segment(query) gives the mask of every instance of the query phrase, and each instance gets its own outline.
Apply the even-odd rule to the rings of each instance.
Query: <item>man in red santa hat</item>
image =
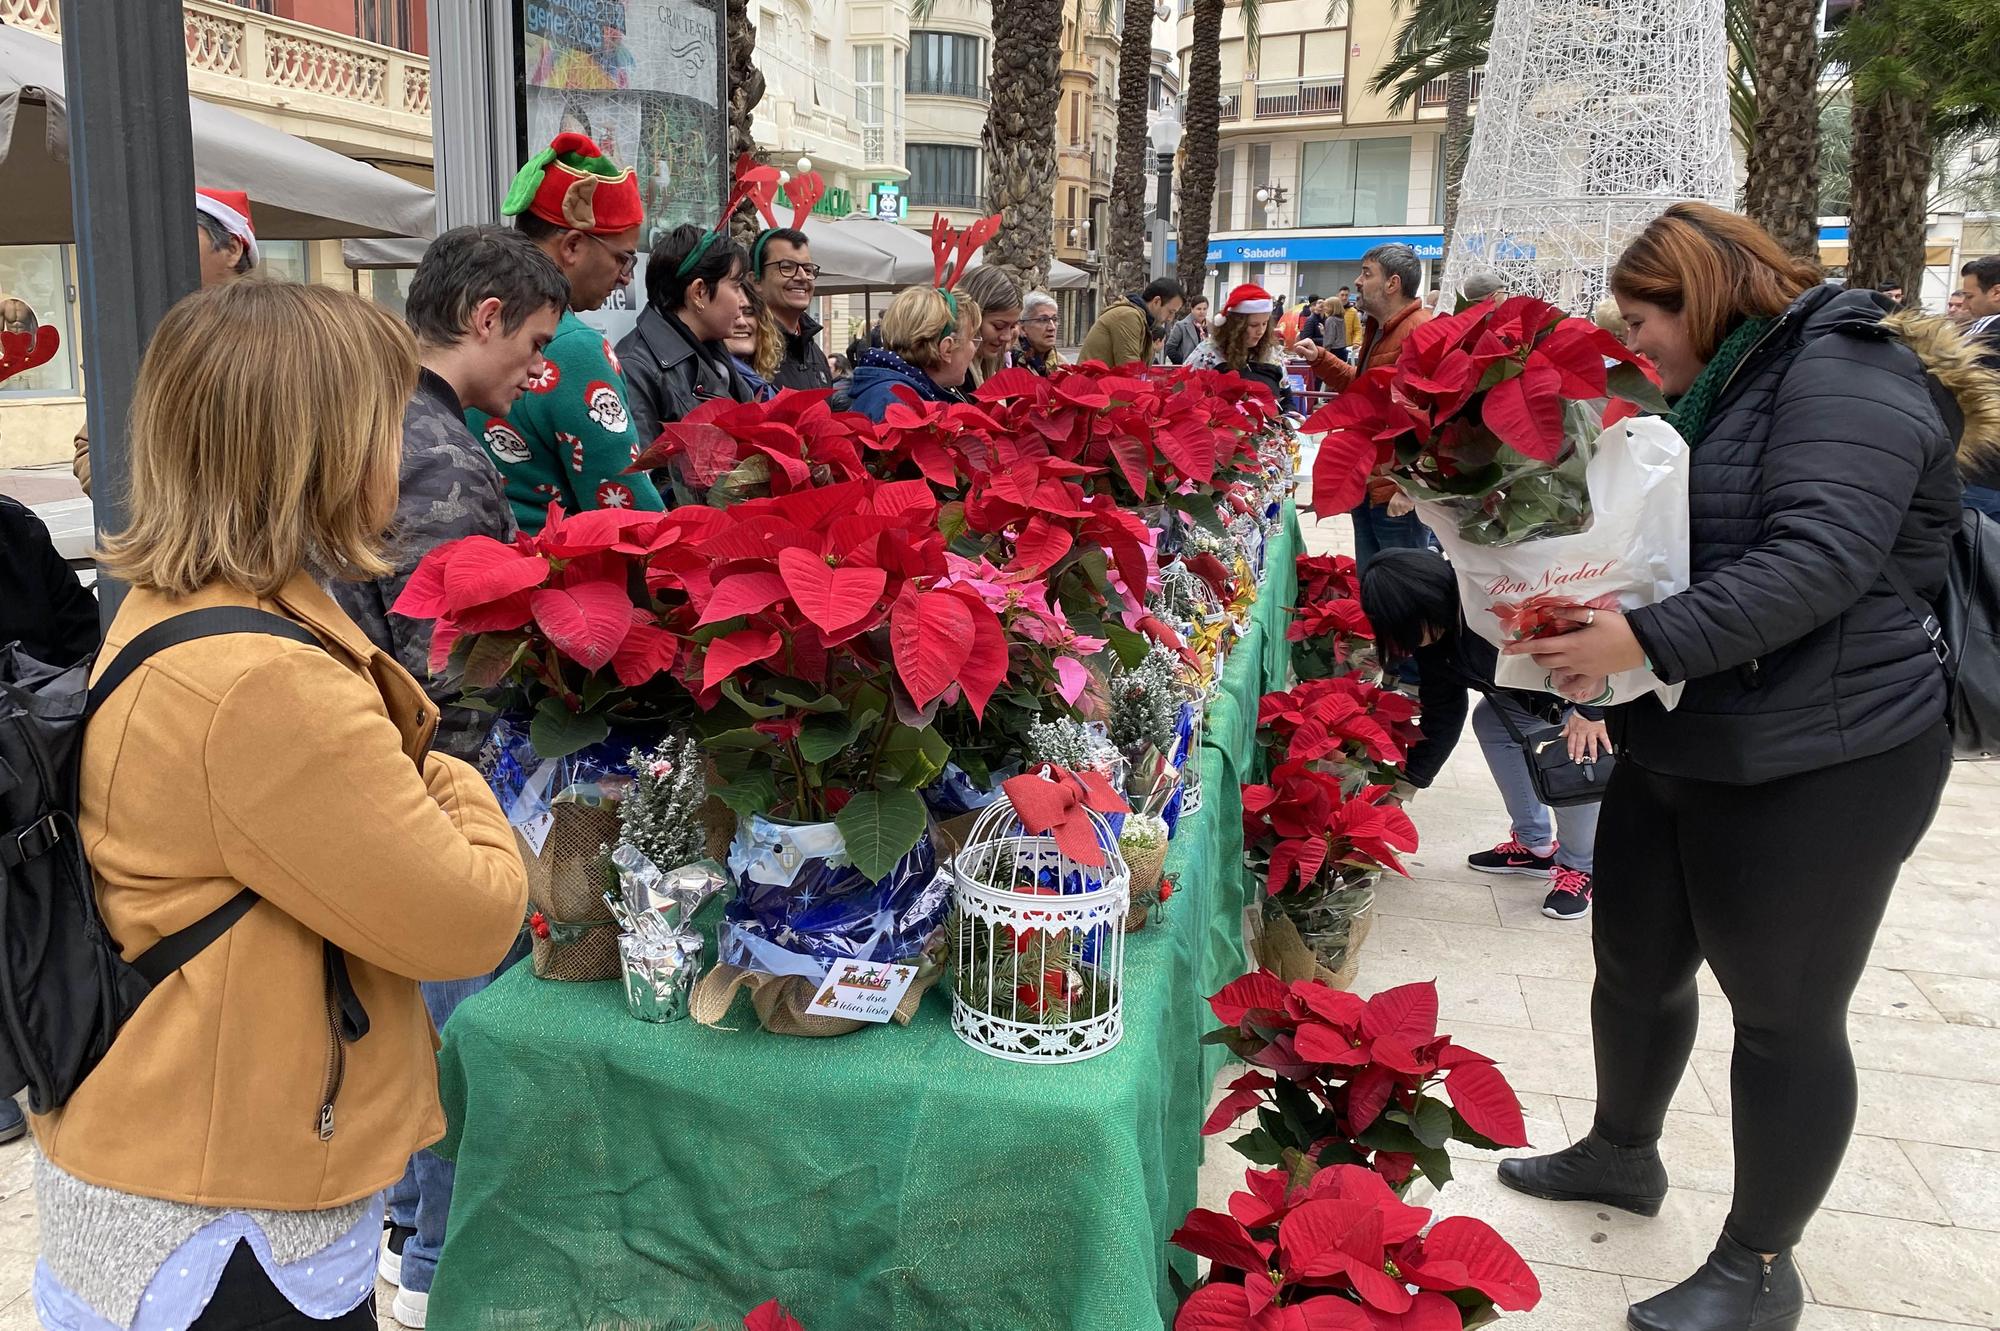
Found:
[[[247,193],[242,191],[197,188],[195,200],[195,218],[197,226],[197,254],[202,287],[209,287],[253,271],[261,256],[251,219],[251,206]],[[79,429],[73,439],[73,470],[87,497],[91,491],[91,475],[87,426]]]

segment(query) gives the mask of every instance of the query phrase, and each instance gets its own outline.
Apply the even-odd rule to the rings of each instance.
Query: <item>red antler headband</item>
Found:
[[[945,298],[954,316],[959,312],[953,289],[969,267],[973,255],[1001,229],[1002,219],[998,213],[979,220],[962,232],[956,230],[942,214],[934,214],[931,232],[931,243],[934,259],[934,287]]]
[[[801,175],[794,175],[785,186],[787,196],[793,206],[794,214],[791,225],[793,230],[802,230],[807,219],[826,191],[824,179],[816,172],[809,172]]]
[[[677,267],[676,276],[686,276],[708,251],[719,236],[725,234],[736,211],[746,200],[752,202],[770,225],[775,226],[773,204],[778,184],[778,170],[774,167],[759,164],[746,152],[738,160],[734,186],[723,207],[716,227],[704,235]]]

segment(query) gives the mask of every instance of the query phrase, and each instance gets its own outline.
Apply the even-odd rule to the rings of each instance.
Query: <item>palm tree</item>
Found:
[[[1460,186],[1470,145],[1471,74],[1485,66],[1497,5],[1496,0],[1413,0],[1397,34],[1394,52],[1370,82],[1371,92],[1394,92],[1389,109],[1392,115],[1401,114],[1426,85],[1442,76],[1446,82],[1446,115],[1443,139],[1445,162],[1442,229],[1447,253],[1455,229]],[[1400,11],[1404,0],[1393,0],[1394,7]]]
[[[1992,22],[1990,0],[1863,0],[1828,42],[1827,58],[1842,65],[1850,76],[1853,103],[1848,284],[1872,287],[1896,281],[1913,293],[1921,290],[1929,193],[1935,150],[1939,143],[2000,130],[2000,25]]]
[[[1122,10],[1118,91],[1118,121],[1107,235],[1104,242],[1107,291],[1116,299],[1117,293],[1138,291],[1146,285],[1149,276],[1143,244],[1148,231],[1147,188],[1151,155],[1148,128],[1153,9],[1150,0],[1102,0],[1097,21],[1109,27],[1114,10]],[[1081,25],[1083,0],[1079,0],[1078,18]]]
[[[1771,233],[1788,252],[1807,259],[1817,260],[1819,171],[1818,128],[1821,97],[1818,24],[1821,0],[1762,0],[1755,6],[1753,40],[1756,113],[1746,161],[1745,211]]]
[[[1178,281],[1191,298],[1206,289],[1207,249],[1213,216],[1219,146],[1221,31],[1225,0],[1192,0],[1192,37],[1183,107],[1185,114],[1181,176],[1177,271]],[[1255,14],[1255,0],[1243,7]],[[1246,30],[1252,20],[1245,16]]]
[[[751,19],[749,0],[727,0],[725,18],[728,63],[729,129],[728,160],[732,165],[746,153],[755,156],[758,150],[754,135],[754,110],[765,92],[765,79],[755,62],[756,31]],[[731,230],[740,240],[762,225],[755,206],[745,201],[732,219]]]
[[[992,0],[991,102],[983,133],[988,211],[1004,215],[1007,225],[985,246],[981,262],[1001,268],[1025,287],[1045,286],[1053,253],[1053,207],[1058,168],[1056,137],[1059,104],[1062,25],[1066,0]]]

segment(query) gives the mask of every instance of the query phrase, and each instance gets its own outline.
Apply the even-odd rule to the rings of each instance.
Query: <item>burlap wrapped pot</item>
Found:
[[[1152,906],[1157,899],[1169,847],[1165,840],[1151,846],[1121,847],[1130,875],[1130,890],[1133,903],[1126,916],[1123,928],[1126,933],[1137,932],[1147,922]]]
[[[553,823],[538,855],[515,830],[528,876],[530,908],[541,913],[550,927],[547,938],[537,931],[532,938],[532,965],[536,977],[561,981],[595,981],[621,978],[623,971],[617,944],[617,927],[603,898],[609,884],[601,851],[618,840],[617,809],[566,803],[552,806]]]

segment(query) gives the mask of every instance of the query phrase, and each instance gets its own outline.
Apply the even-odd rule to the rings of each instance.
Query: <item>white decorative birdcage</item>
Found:
[[[1052,836],[1026,833],[1004,795],[980,813],[961,849],[947,865],[954,889],[952,1023],[959,1037],[977,1049],[1003,1059],[1026,1063],[1064,1063],[1084,1060],[1115,1046],[1121,1037],[1125,946],[1123,927],[1130,904],[1129,873],[1108,820],[1094,810],[1083,809],[1105,863],[1087,866],[1065,854]]]

